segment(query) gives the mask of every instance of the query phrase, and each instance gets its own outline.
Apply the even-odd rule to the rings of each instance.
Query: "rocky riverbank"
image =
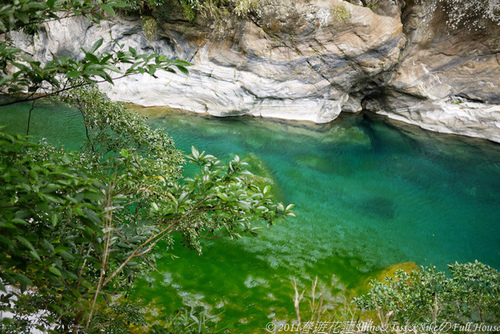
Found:
[[[46,24],[45,31],[31,38],[19,34],[14,37],[18,44],[46,62],[54,55],[79,55],[81,47],[88,47],[99,38],[105,38],[106,49],[132,46],[142,53],[156,52],[193,62],[189,75],[157,72],[156,78],[147,75],[129,77],[116,82],[114,86],[102,85],[112,99],[148,106],[166,106],[219,116],[247,115],[324,123],[332,121],[342,112],[375,112],[434,131],[478,137],[500,142],[500,28],[496,22],[486,22],[486,27],[474,29],[464,24],[451,29],[445,10],[439,6],[431,11],[423,4],[413,1],[381,0],[369,9],[358,1],[322,0],[293,2],[275,0],[270,2],[269,13],[276,13],[265,21],[242,20],[222,35],[212,33],[210,27],[188,22],[174,12],[153,36],[143,33],[143,19],[127,17],[97,25],[84,19],[70,19]]]

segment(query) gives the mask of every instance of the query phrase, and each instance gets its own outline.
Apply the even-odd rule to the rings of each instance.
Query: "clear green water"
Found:
[[[444,271],[447,263],[478,260],[500,269],[500,145],[484,141],[425,132],[413,127],[392,125],[382,120],[359,116],[347,117],[325,126],[246,118],[224,119],[147,109],[152,125],[166,128],[181,149],[189,152],[191,145],[225,159],[234,153],[244,157],[251,153],[249,161],[259,161],[274,180],[279,200],[296,204],[297,218],[263,231],[261,239],[247,238],[235,241],[227,240],[205,243],[202,257],[180,245],[168,254],[159,254],[158,272],[152,272],[138,284],[133,297],[152,302],[170,313],[184,302],[204,305],[214,313],[224,312],[220,316],[224,323],[237,327],[243,332],[258,332],[271,320],[290,319],[294,317],[291,279],[296,278],[306,285],[316,276],[327,284],[335,274],[337,289],[355,289],[368,277],[388,265],[411,260],[419,265],[435,265]],[[38,137],[59,138],[70,148],[76,148],[84,138],[82,123],[78,113],[44,105],[33,113],[32,134]],[[26,107],[0,112],[0,123],[7,124],[9,131],[26,131]]]

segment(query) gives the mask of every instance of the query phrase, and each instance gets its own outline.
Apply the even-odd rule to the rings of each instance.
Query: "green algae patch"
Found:
[[[410,273],[413,271],[417,271],[420,269],[418,265],[414,262],[408,261],[409,262],[404,262],[391,265],[386,267],[379,272],[374,278],[379,281],[383,282],[387,276],[389,278],[394,278],[395,276],[396,271],[401,270],[406,271],[404,272]]]
[[[370,285],[370,280],[374,279],[381,282],[385,282],[385,278],[394,278],[396,271],[401,270],[407,273],[411,273],[412,271],[416,271],[420,270],[419,266],[414,262],[409,261],[407,262],[403,262],[390,265],[386,267],[381,270],[370,275],[359,285],[357,291],[361,293],[365,293],[369,291],[371,286]]]

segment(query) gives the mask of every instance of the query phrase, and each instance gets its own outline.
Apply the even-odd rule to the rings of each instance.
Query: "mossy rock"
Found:
[[[276,200],[280,201],[284,201],[284,195],[282,191],[279,187],[274,175],[272,171],[266,163],[259,157],[256,154],[250,153],[245,156],[243,160],[248,163],[247,169],[254,175],[252,177],[255,184],[263,189],[266,186],[270,186],[271,190],[271,193]]]
[[[414,262],[408,261],[410,262],[404,262],[391,265],[388,266],[381,270],[374,278],[382,282],[385,280],[385,277],[392,278],[394,278],[397,270],[402,270],[408,273],[410,273],[415,270],[417,271],[420,269],[418,265]]]
[[[413,271],[420,269],[418,265],[414,262],[409,261],[407,262],[403,262],[390,265],[378,271],[373,274],[368,276],[360,285],[359,290],[361,292],[366,292],[370,290],[370,280],[374,279],[381,282],[385,282],[385,278],[394,278],[396,271],[401,270],[405,272],[410,273]]]

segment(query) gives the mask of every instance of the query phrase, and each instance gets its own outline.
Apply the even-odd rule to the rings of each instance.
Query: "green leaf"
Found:
[[[263,190],[263,194],[267,194],[270,190],[272,188],[268,185],[266,186],[265,186]]]
[[[49,269],[50,272],[57,276],[61,277],[62,275],[60,271],[56,268],[54,266],[50,266]]]
[[[63,200],[57,197],[50,195],[42,193],[38,193],[39,196],[43,201],[48,202],[56,203],[61,204],[64,202]]]
[[[126,8],[131,6],[131,5],[123,1],[116,0],[112,2],[108,2],[108,4],[109,4],[116,8]]]
[[[96,51],[102,46],[103,42],[103,38],[100,39],[93,44],[90,50],[91,53],[94,53]]]
[[[82,75],[83,74],[79,71],[71,71],[67,73],[66,76],[68,79],[71,78],[78,77]]]
[[[26,276],[23,274],[17,273],[13,275],[15,280],[18,282],[27,286],[29,286],[33,285],[32,281]]]
[[[54,228],[57,225],[58,221],[58,215],[55,213],[54,212],[51,216],[51,223]]]
[[[92,210],[86,208],[84,209],[83,210],[84,216],[91,221],[96,224],[100,224],[101,222],[101,220],[97,214]]]
[[[100,193],[94,192],[85,192],[84,195],[85,199],[87,199],[93,201],[97,201],[101,199],[102,197]]]
[[[73,206],[73,210],[77,216],[84,216],[84,213],[81,206],[79,205],[74,207]]]
[[[7,272],[3,272],[1,277],[2,277],[3,280],[11,284],[12,285],[16,285],[16,281],[9,273],[10,273],[15,274],[11,272],[10,270],[8,274]]]
[[[54,304],[49,304],[49,308],[50,308],[56,312],[57,314],[62,315],[64,313],[62,308]]]
[[[15,246],[15,243],[11,240],[3,235],[0,235],[0,243],[2,243],[10,247],[13,246]]]
[[[115,16],[115,11],[112,6],[109,5],[105,3],[102,3],[101,6],[102,9],[106,11],[106,12],[112,16]]]
[[[100,62],[98,57],[92,53],[86,51],[82,49],[85,52],[86,58],[92,64],[99,64]]]
[[[22,219],[18,218],[15,218],[11,220],[12,223],[24,225],[29,225],[29,223]]]
[[[38,176],[37,172],[33,169],[31,169],[30,172],[31,177],[36,181],[38,181]]]
[[[121,70],[114,66],[109,64],[102,64],[102,66],[103,68],[117,73],[121,73]],[[101,62],[106,60],[103,59]]]
[[[250,208],[250,204],[248,202],[244,201],[239,201],[237,202],[238,206],[239,206],[244,209],[249,210]]]
[[[175,65],[177,66],[181,65],[179,66],[192,66],[192,63],[182,60],[178,59],[174,61]]]
[[[183,66],[177,65],[177,67],[180,71],[186,75],[189,75],[189,71]]]
[[[191,152],[194,158],[197,159],[198,159],[199,155],[200,155],[198,150],[193,146],[191,148]]]
[[[0,228],[17,229],[18,229],[18,227],[11,223],[5,222],[0,222]]]
[[[149,66],[148,71],[151,76],[155,77],[156,68],[153,66]]]
[[[43,244],[47,250],[52,251],[50,252],[54,251],[54,247],[49,241],[44,239],[43,242]]]
[[[9,82],[12,78],[12,76],[10,75],[5,75],[7,76],[0,77],[0,86],[4,85]],[[1,20],[0,23],[0,31],[2,31],[1,26]]]
[[[59,253],[60,256],[65,259],[69,261],[73,261],[75,259],[73,255],[67,252],[63,251]]]
[[[41,261],[41,259],[37,251],[33,250],[31,251],[30,252],[30,253],[33,257],[34,258],[38,261]]]
[[[35,251],[35,249],[31,243],[27,239],[22,236],[16,236],[16,239],[22,244],[32,251]]]

